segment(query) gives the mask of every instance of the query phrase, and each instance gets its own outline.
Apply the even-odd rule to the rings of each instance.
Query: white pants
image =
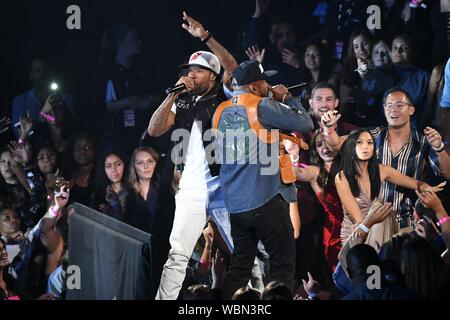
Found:
[[[174,220],[170,238],[170,243],[171,247],[168,258],[163,270],[159,287],[155,300],[176,300],[184,280],[188,263],[197,242],[202,233],[207,221],[206,207],[207,203],[207,191],[191,190],[180,190],[175,197],[176,206]]]

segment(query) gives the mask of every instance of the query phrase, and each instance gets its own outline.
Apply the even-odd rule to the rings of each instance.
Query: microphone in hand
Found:
[[[186,85],[183,83],[181,83],[172,87],[167,88],[165,92],[167,93],[165,94],[176,93],[177,93],[185,89],[186,89]]]

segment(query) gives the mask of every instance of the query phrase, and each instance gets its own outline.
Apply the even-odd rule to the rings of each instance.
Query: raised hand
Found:
[[[441,147],[442,143],[442,137],[437,130],[434,129],[430,127],[426,127],[424,130],[424,133],[428,142],[429,142],[431,146],[437,149],[437,148]]]
[[[211,221],[210,223],[209,221],[207,226],[203,231],[203,236],[205,240],[206,244],[206,246],[210,246],[209,247],[212,245],[214,237],[214,230],[212,226]]]
[[[208,36],[208,32],[206,31],[202,25],[202,24],[186,14],[187,13],[183,11],[183,19],[184,21],[182,25],[182,28],[186,30],[193,36],[200,39],[204,39]]]
[[[253,16],[254,18],[258,18],[262,16],[267,10],[270,0],[256,0],[255,3],[255,11]]]
[[[59,180],[59,183],[57,180],[57,189],[55,189],[60,191],[54,193],[54,200],[56,209],[60,211],[64,209],[67,204],[69,200],[70,193],[70,189],[68,188],[68,184],[67,182],[63,180]]]
[[[369,62],[366,60],[362,60],[364,59],[357,58],[357,62],[358,68],[354,71],[357,71],[362,78],[368,72],[369,66]]]
[[[283,142],[286,152],[288,152],[291,156],[291,158],[298,159],[299,155],[299,146],[295,143],[289,140],[283,140]]]
[[[320,292],[321,287],[319,282],[315,281],[312,276],[310,272],[307,272],[308,276],[308,282],[305,281],[307,280],[302,279],[303,287],[305,291],[310,297],[317,296]]]
[[[46,100],[42,109],[41,110],[42,113],[47,113],[53,110],[52,103],[51,105],[52,95],[49,95]]]
[[[185,76],[183,76],[177,81],[176,85],[182,84],[182,82],[185,86],[187,88],[181,91],[176,94],[177,95],[181,94],[187,91],[194,90],[196,85],[193,79]]]
[[[246,49],[245,51],[250,60],[258,61],[258,62],[262,64],[265,54],[265,49],[264,47],[261,51],[257,44]]]
[[[364,220],[363,222],[366,227],[370,228],[374,225],[378,223],[383,221],[389,214],[393,214],[392,207],[391,203],[386,203],[382,204],[382,203],[378,201],[374,201],[370,209],[368,214]]]
[[[427,191],[422,193],[419,193],[416,189],[416,193],[421,201],[425,207],[432,209],[435,211],[437,211],[444,207],[440,199],[435,192],[431,191]]]
[[[436,193],[442,191],[447,182],[445,181],[436,186],[432,186],[426,185],[425,188],[424,192],[432,192]]]
[[[321,124],[325,127],[330,127],[336,124],[338,120],[339,120],[341,116],[336,109],[332,111],[329,111],[322,115],[321,120]]]
[[[59,106],[63,104],[63,101],[60,95],[58,94],[53,94],[49,96],[49,103],[50,103],[52,107]]]
[[[268,89],[272,92],[273,96],[273,99],[280,102],[284,102],[288,96],[292,96],[291,95],[286,86],[279,84],[281,85],[276,85]]]
[[[15,141],[11,141],[8,147],[12,155],[12,159],[16,162],[20,164],[25,165],[29,163],[31,159],[31,155],[30,153],[24,145],[22,145]]]
[[[27,111],[27,115],[23,117],[20,118],[20,122],[19,133],[21,138],[24,139],[29,135],[32,129],[33,124],[29,111]]]
[[[300,60],[297,53],[293,51],[287,49],[283,49],[282,53],[282,62],[291,66],[296,69],[300,67]]]

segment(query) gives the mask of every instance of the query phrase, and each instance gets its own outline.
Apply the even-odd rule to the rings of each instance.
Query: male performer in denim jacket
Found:
[[[232,73],[237,84],[232,99],[219,105],[213,118],[213,128],[217,127],[217,150],[221,158],[220,180],[224,191],[225,204],[230,213],[231,229],[234,246],[232,261],[225,280],[224,298],[229,299],[237,289],[246,285],[249,279],[259,240],[261,240],[270,256],[271,279],[281,281],[291,286],[294,280],[295,248],[293,229],[289,214],[289,203],[297,201],[294,183],[283,184],[278,167],[278,140],[266,143],[256,134],[250,124],[256,121],[260,127],[259,134],[267,137],[267,130],[278,129],[290,132],[297,131],[306,133],[313,129],[313,122],[301,105],[294,100],[284,85],[270,87],[265,79],[275,72],[265,72],[257,61],[245,61]],[[252,107],[256,112],[249,112]]]

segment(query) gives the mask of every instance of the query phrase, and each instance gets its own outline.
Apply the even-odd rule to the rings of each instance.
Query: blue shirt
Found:
[[[37,121],[39,118],[39,114],[43,106],[43,105],[37,96],[35,89],[33,89],[25,93],[14,98],[12,108],[12,127],[14,135],[18,138],[20,137],[18,129],[13,125],[20,121],[20,118],[26,116],[27,112],[28,111],[33,121]],[[70,110],[73,115],[74,113],[74,104],[72,98],[66,94],[61,94],[62,98],[64,102]]]
[[[441,100],[440,105],[443,108],[450,108],[450,59],[449,59],[446,64],[444,72],[444,83],[443,92]]]
[[[260,207],[269,201],[279,193],[288,202],[296,202],[296,192],[294,184],[283,184],[280,177],[278,158],[279,151],[277,142],[271,145],[260,141],[250,128],[245,107],[236,104],[225,109],[220,118],[218,126],[217,153],[222,159],[220,177],[224,192],[225,205],[231,214],[246,212]],[[279,129],[289,131],[299,131],[305,133],[313,129],[313,122],[301,105],[295,99],[290,99],[289,106],[280,103],[270,98],[262,98],[258,108],[258,119],[263,126],[268,129]],[[235,91],[232,96],[238,96],[247,92],[241,91]],[[290,110],[290,106],[299,109],[298,114]],[[228,129],[234,136],[227,136]]]
[[[409,94],[414,105],[416,109],[415,115],[418,120],[423,111],[425,106],[425,100],[428,88],[429,78],[430,80],[430,74],[426,71],[422,69],[414,67],[407,67],[395,65],[393,70],[395,77],[397,81],[397,86],[405,91]]]

